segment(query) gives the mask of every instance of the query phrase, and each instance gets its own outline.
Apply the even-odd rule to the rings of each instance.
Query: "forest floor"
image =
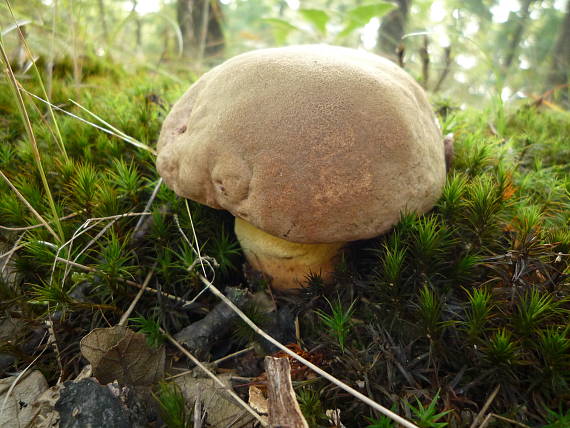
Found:
[[[44,97],[35,78],[23,80],[24,108],[20,106],[8,80],[0,88],[0,378],[40,378],[41,390],[75,379],[90,361],[93,375],[103,384],[119,379],[121,385],[148,392],[131,400],[146,411],[129,413],[131,426],[194,426],[195,401],[201,402],[210,426],[244,426],[249,423],[234,399],[227,399],[194,369],[195,364],[174,342],[182,343],[246,403],[252,386],[264,388],[263,357],[278,352],[204,286],[204,275],[263,330],[350,386],[421,427],[518,426],[570,427],[570,113],[531,101],[503,107],[500,102],[485,111],[459,109],[450,101],[434,103],[444,134],[454,133],[456,155],[442,196],[433,212],[420,216],[407,212],[393,231],[376,239],[354,243],[347,250],[330,286],[314,274],[297,296],[276,296],[267,288],[267,281],[248,269],[234,234],[232,216],[180,198],[159,182],[153,151],[163,119],[189,83],[148,72],[132,74],[98,63],[84,65],[82,85],[73,84],[70,67],[60,63],[53,79],[51,102],[56,106],[54,123],[45,105],[26,92]],[[340,426],[331,415],[336,408],[344,426],[396,427],[391,420],[303,366],[292,361],[292,378],[300,407],[310,426]],[[0,388],[0,419],[17,415],[35,426],[49,414],[15,387],[8,393]]]

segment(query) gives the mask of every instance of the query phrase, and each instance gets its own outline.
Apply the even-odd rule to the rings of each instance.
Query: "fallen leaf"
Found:
[[[180,388],[187,402],[193,406],[196,400],[202,401],[202,408],[207,415],[207,425],[216,427],[231,426],[235,428],[250,426],[254,419],[245,409],[236,403],[228,393],[210,378],[196,378],[188,375],[176,379],[175,382]],[[230,380],[231,374],[217,376],[228,388],[232,388]]]
[[[148,345],[144,334],[134,332],[126,327],[117,325],[111,328],[100,328],[92,331],[82,339],[80,345],[81,353],[91,364],[94,376],[102,384],[107,384],[116,380],[123,385],[141,386],[154,384],[164,377],[165,355],[164,347],[153,348]]]
[[[38,411],[32,405],[43,392],[49,388],[46,379],[40,371],[35,370],[19,379],[17,383],[10,392],[10,388],[17,378],[16,376],[5,378],[0,380],[0,426],[5,427],[22,428],[31,426],[31,422]]]
[[[268,416],[269,412],[268,405],[268,400],[265,395],[264,390],[254,384],[249,387],[249,394],[248,403],[253,409],[259,413],[266,423],[268,423]]]

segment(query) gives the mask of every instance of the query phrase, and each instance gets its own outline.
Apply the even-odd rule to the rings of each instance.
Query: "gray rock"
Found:
[[[60,397],[55,406],[60,415],[60,428],[98,428],[103,427],[126,428],[131,428],[128,411],[120,402],[107,386],[102,386],[92,379],[85,379],[78,382],[64,382],[65,387],[61,392]]]

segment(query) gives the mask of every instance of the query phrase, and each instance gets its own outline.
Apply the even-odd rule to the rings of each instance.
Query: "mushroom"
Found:
[[[409,75],[391,61],[372,54],[347,48],[323,45],[306,45],[258,50],[236,56],[204,74],[177,102],[164,122],[158,144],[157,168],[165,183],[179,195],[218,209],[224,209],[236,216],[235,231],[247,259],[252,266],[270,277],[275,289],[297,289],[309,273],[320,274],[325,280],[330,278],[342,249],[348,242],[375,237],[387,231],[398,222],[402,211],[428,212],[437,201],[445,181],[446,170],[441,132],[424,91]]]

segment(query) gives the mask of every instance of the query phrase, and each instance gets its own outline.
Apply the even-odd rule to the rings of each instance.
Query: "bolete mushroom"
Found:
[[[158,145],[157,167],[166,184],[179,195],[218,209],[228,210],[236,217],[235,230],[249,264],[271,277],[273,288],[282,289],[298,288],[309,273],[318,273],[325,279],[330,277],[341,249],[347,242],[375,237],[385,232],[398,222],[402,211],[426,212],[432,208],[441,193],[446,173],[442,137],[432,109],[422,88],[402,69],[388,60],[363,51],[324,45],[306,45],[258,50],[236,56],[204,74],[177,102],[163,124]]]

